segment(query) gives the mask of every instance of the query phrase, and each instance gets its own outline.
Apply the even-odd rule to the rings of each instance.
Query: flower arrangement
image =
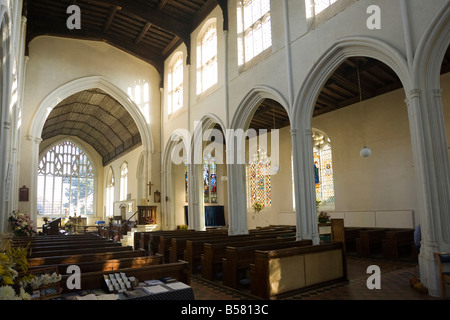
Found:
[[[62,279],[61,275],[55,272],[52,274],[43,274],[38,276],[34,276],[26,279],[22,279],[20,283],[23,287],[27,287],[29,285],[34,289],[36,289],[42,286],[47,286],[45,285],[53,284],[58,282]]]
[[[330,222],[330,217],[328,213],[323,211],[322,210],[319,214],[318,218],[318,222],[321,223],[326,223]]]
[[[74,229],[76,225],[72,220],[73,219],[69,219],[64,225],[64,229],[70,233],[73,232]]]
[[[259,213],[263,208],[264,210],[264,204],[261,203],[257,201],[255,201],[252,206],[256,213]]]
[[[29,290],[25,287],[21,285],[19,278],[19,273],[25,274],[28,270],[29,264],[27,260],[29,245],[25,247],[12,248],[10,238],[2,237],[2,245],[0,253],[0,300],[30,300],[31,298]],[[32,278],[33,276],[27,275],[29,276],[23,276],[22,279]]]
[[[154,224],[154,220],[150,217],[147,217],[146,220],[145,218],[146,224]]]
[[[34,229],[34,224],[29,215],[21,212],[18,209],[17,211],[13,211],[13,212],[8,219],[11,225],[13,233],[16,236],[31,236],[37,232]]]
[[[188,226],[186,225],[177,225],[177,230],[188,230]]]

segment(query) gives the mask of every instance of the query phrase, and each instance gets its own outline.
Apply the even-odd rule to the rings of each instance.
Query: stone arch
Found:
[[[231,128],[226,133],[226,156],[228,179],[228,201],[229,205],[228,209],[229,213],[229,233],[233,235],[244,234],[248,234],[247,209],[247,195],[245,183],[246,171],[245,164],[236,163],[235,156],[237,152],[235,141],[234,130],[247,130],[250,124],[252,118],[259,105],[266,99],[271,99],[278,102],[286,111],[290,118],[290,108],[289,104],[283,95],[273,88],[266,86],[257,86],[250,90],[243,98],[234,114],[231,124]]]
[[[188,206],[189,224],[193,228],[197,230],[206,230],[205,222],[203,194],[201,190],[203,186],[202,174],[203,170],[203,135],[206,130],[213,129],[214,125],[219,125],[223,134],[225,134],[226,130],[220,118],[213,114],[207,113],[197,122],[195,122],[193,135],[190,141],[190,149],[188,166],[189,196]],[[223,137],[223,142],[225,143],[225,137]]]
[[[297,218],[298,238],[312,239],[315,244],[319,243],[317,224],[314,180],[313,163],[313,157],[311,121],[316,101],[321,89],[327,80],[346,58],[360,56],[376,59],[386,64],[396,73],[400,80],[407,96],[412,89],[408,65],[403,55],[397,50],[383,41],[369,37],[345,37],[337,41],[319,57],[318,62],[307,75],[295,99],[292,114],[292,130],[293,148],[295,197]]]
[[[161,223],[162,229],[171,230],[176,229],[175,212],[175,202],[174,197],[175,193],[173,177],[174,179],[173,168],[173,164],[182,164],[178,163],[180,159],[174,159],[174,154],[181,151],[181,149],[188,151],[190,139],[190,135],[187,130],[177,129],[171,135],[165,147],[164,151],[162,167],[162,201],[161,199],[162,208]]]
[[[71,95],[81,91],[94,88],[98,88],[106,92],[119,102],[129,113],[138,126],[142,141],[143,149],[151,153],[154,151],[154,144],[152,136],[147,124],[144,116],[138,106],[132,101],[128,95],[105,78],[101,76],[91,76],[88,77],[77,79],[65,84],[54,90],[48,95],[44,99],[39,106],[29,129],[29,137],[33,139],[41,138],[41,133],[45,123],[45,121],[50,111],[60,102]]]
[[[57,88],[45,97],[38,107],[36,112],[32,119],[30,126],[28,130],[27,138],[33,142],[31,153],[31,181],[30,183],[32,190],[36,190],[37,183],[36,172],[38,163],[39,145],[42,140],[41,135],[47,116],[55,106],[66,98],[78,92],[94,88],[98,88],[106,92],[119,102],[129,113],[135,122],[139,130],[142,141],[143,152],[147,155],[154,152],[154,144],[152,136],[144,116],[139,108],[126,93],[102,76],[90,76],[71,81]],[[36,211],[37,201],[35,191],[30,194],[30,212],[36,220]],[[145,181],[149,181],[150,172],[146,172],[147,176],[142,179]],[[147,156],[148,167],[151,167],[150,158]]]

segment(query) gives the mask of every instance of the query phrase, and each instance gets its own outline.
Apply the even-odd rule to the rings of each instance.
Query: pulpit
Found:
[[[157,207],[155,206],[148,206],[140,205],[142,206],[138,206],[138,224],[141,225],[152,224],[156,224],[156,219]]]

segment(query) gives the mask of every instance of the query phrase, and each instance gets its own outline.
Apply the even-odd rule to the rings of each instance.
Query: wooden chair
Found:
[[[449,269],[445,270],[444,269],[443,265],[447,263],[450,267],[450,252],[435,252],[436,259],[438,264],[441,284],[441,296],[444,300],[446,297],[446,293],[445,289],[446,287],[450,287],[450,273]]]

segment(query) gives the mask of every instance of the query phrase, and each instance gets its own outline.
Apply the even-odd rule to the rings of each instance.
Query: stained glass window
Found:
[[[316,189],[316,199],[321,202],[321,205],[334,204],[335,199],[334,190],[333,167],[331,143],[328,137],[320,131],[313,131],[313,141],[314,145],[313,149],[314,157],[314,177]]]
[[[268,160],[266,152],[262,150],[258,150],[255,154],[252,160],[249,164],[247,168],[248,186],[248,193],[249,203],[251,207],[256,202],[257,202],[267,207],[271,206],[271,179],[270,175],[271,169],[271,162]]]
[[[237,9],[238,31],[238,40],[239,66],[247,62],[248,62],[268,48],[272,46],[271,22],[270,7],[270,0],[239,0]]]
[[[185,174],[184,178],[185,188],[185,202],[188,203],[188,167],[186,163],[185,165]]]
[[[72,142],[68,141],[64,141],[54,146],[48,151],[44,155],[41,159],[38,166],[38,176],[37,205],[39,214],[50,215],[72,215],[76,213],[79,215],[90,215],[94,213],[94,198],[95,174],[93,165],[83,150]]]
[[[215,20],[212,21],[201,36],[197,50],[197,63],[198,67],[197,78],[197,94],[201,93],[205,91],[217,82],[217,32]]]
[[[202,172],[203,176],[203,187],[204,203],[217,203],[217,167],[215,159],[205,159],[203,163],[203,168]],[[185,175],[184,179],[185,183],[185,202],[188,202],[188,167],[185,163]]]

